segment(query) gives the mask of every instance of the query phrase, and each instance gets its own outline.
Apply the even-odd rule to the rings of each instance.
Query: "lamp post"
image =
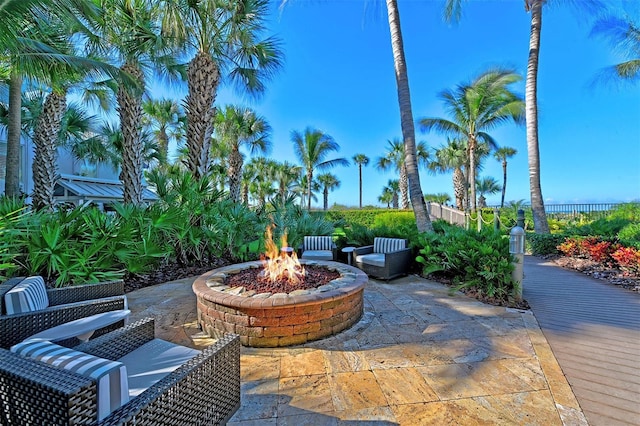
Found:
[[[510,253],[515,259],[514,269],[512,273],[512,278],[516,284],[516,288],[514,296],[518,301],[522,301],[522,285],[524,273],[523,272],[524,255],[525,245],[525,232],[523,228],[524,222],[524,210],[518,210],[517,225],[512,228],[510,232],[510,238],[509,249]]]

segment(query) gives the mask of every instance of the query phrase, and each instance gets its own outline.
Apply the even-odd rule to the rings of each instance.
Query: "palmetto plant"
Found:
[[[252,109],[228,105],[218,111],[215,118],[215,129],[216,141],[220,144],[224,145],[229,153],[227,160],[228,164],[227,175],[229,187],[229,198],[235,202],[241,202],[241,188],[243,161],[243,157],[240,151],[241,146],[247,147],[252,155],[257,152],[266,153],[270,150],[270,140],[271,128],[264,117],[259,116]]]
[[[294,152],[302,164],[304,171],[307,183],[314,183],[314,172],[316,169],[323,170],[334,167],[339,165],[348,166],[349,162],[344,158],[339,158],[328,160],[326,158],[331,152],[339,150],[339,146],[331,136],[319,130],[308,127],[302,133],[295,130],[291,132],[291,137],[294,147]],[[307,185],[307,208],[311,209],[312,189],[312,185]]]
[[[319,182],[323,189],[323,208],[326,212],[328,209],[329,202],[328,204],[329,191],[339,188],[340,182],[336,176],[330,173],[323,173],[317,177],[318,182]]]
[[[479,144],[484,143],[491,147],[498,146],[488,132],[500,124],[510,121],[523,124],[525,108],[522,98],[510,90],[510,86],[522,78],[511,70],[501,69],[485,71],[470,83],[457,86],[455,90],[445,90],[438,96],[443,100],[446,109],[451,119],[439,118],[423,118],[419,120],[422,130],[426,132],[433,130],[448,136],[467,140],[467,150],[469,165],[468,172],[471,206],[472,210],[476,209],[476,193],[475,177],[478,163],[477,154]]]
[[[142,103],[143,117],[143,124],[151,129],[157,141],[160,164],[162,167],[168,163],[168,147],[171,140],[178,142],[183,138],[186,119],[182,108],[176,100],[170,99],[147,99]]]
[[[501,147],[494,152],[494,157],[497,161],[501,162],[503,170],[503,180],[501,200],[501,208],[504,207],[504,203],[506,190],[507,180],[507,165],[508,159],[512,157],[517,154],[517,150],[515,148],[507,147]]]
[[[223,78],[228,79],[239,89],[252,95],[259,95],[265,91],[265,82],[280,68],[282,57],[279,40],[272,37],[260,38],[265,29],[265,18],[268,14],[269,0],[213,0],[209,1],[169,0],[162,3],[166,35],[176,40],[191,58],[187,68],[188,95],[185,100],[185,108],[187,116],[187,146],[188,150],[187,167],[197,178],[206,172],[215,112],[213,106],[220,82]]]
[[[385,170],[393,169],[399,173],[400,190],[401,198],[401,204],[403,209],[407,209],[410,207],[409,202],[409,184],[406,164],[405,145],[400,139],[388,140],[387,146],[387,150],[384,156],[376,158],[376,167],[381,170]],[[426,165],[429,157],[429,153],[425,144],[422,142],[417,145],[417,154],[418,164]]]
[[[370,160],[365,154],[359,153],[352,157],[353,162],[358,165],[359,175],[359,208],[362,209],[362,166],[367,166]]]
[[[486,207],[486,201],[485,194],[493,194],[497,193],[501,191],[501,187],[496,179],[492,177],[485,177],[477,180],[476,183],[477,192],[479,193],[478,198],[478,207],[482,208]]]

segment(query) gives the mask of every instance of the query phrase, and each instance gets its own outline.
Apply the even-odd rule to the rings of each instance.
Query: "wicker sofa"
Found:
[[[24,276],[10,279],[0,285],[0,348],[7,348],[39,332],[64,323],[96,314],[116,310],[126,309],[126,297],[124,291],[124,282],[120,280],[94,284],[81,285],[56,289],[46,289],[46,296],[48,300],[47,307],[29,312],[15,313],[8,314],[5,299],[5,295],[24,280]],[[94,335],[95,337],[123,326],[125,321],[121,321],[110,326],[97,330]],[[77,339],[73,342],[65,342],[71,344],[78,343]]]
[[[160,362],[155,361],[145,348],[159,341],[179,350],[198,353],[141,392],[136,394],[98,421],[100,405],[105,394],[100,395],[100,389],[106,389],[106,396],[113,397],[113,387],[104,387],[103,383],[79,373],[50,365],[52,361],[38,360],[0,348],[0,397],[3,425],[126,425],[210,425],[225,424],[240,406],[240,341],[237,335],[227,335],[211,346],[200,352],[154,338],[154,320],[148,318],[76,346],[72,350],[97,357],[101,360],[123,362],[124,358],[133,354],[138,358],[138,364],[149,363],[160,369],[154,371],[129,373],[128,381],[163,370],[167,362],[165,356],[158,357]]]
[[[407,240],[403,239],[375,237],[373,245],[359,247],[354,250],[355,266],[362,270],[369,275],[386,280],[389,280],[406,274],[411,264],[412,250],[407,247]]]

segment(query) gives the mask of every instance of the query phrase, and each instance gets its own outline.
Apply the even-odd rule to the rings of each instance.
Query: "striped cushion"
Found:
[[[26,341],[11,347],[11,351],[26,357],[34,359],[91,378],[97,382],[97,398],[98,420],[102,420],[112,412],[128,402],[129,398],[127,371],[123,363],[100,358],[46,341]]]
[[[373,253],[388,253],[400,250],[406,248],[406,240],[402,239],[392,238],[387,238],[375,237],[374,242]]]
[[[333,242],[331,236],[305,236],[303,242],[304,246],[304,250],[332,250],[332,246]]]
[[[41,276],[32,276],[25,279],[5,294],[5,302],[7,314],[13,314],[30,312],[46,308],[49,304],[45,283]]]

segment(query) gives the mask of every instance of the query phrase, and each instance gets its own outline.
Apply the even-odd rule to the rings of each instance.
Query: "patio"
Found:
[[[334,425],[355,422],[367,424],[586,424],[583,414],[534,316],[527,312],[520,312],[484,304],[460,294],[450,296],[446,286],[410,275],[388,284],[371,279],[365,290],[365,315],[354,327],[333,337],[295,347],[274,349],[241,348],[242,406],[231,420],[230,425]],[[191,289],[192,278],[141,289],[128,294],[132,321],[149,316],[155,317],[158,337],[196,348],[208,345],[213,341],[199,331],[196,325],[195,297]]]

